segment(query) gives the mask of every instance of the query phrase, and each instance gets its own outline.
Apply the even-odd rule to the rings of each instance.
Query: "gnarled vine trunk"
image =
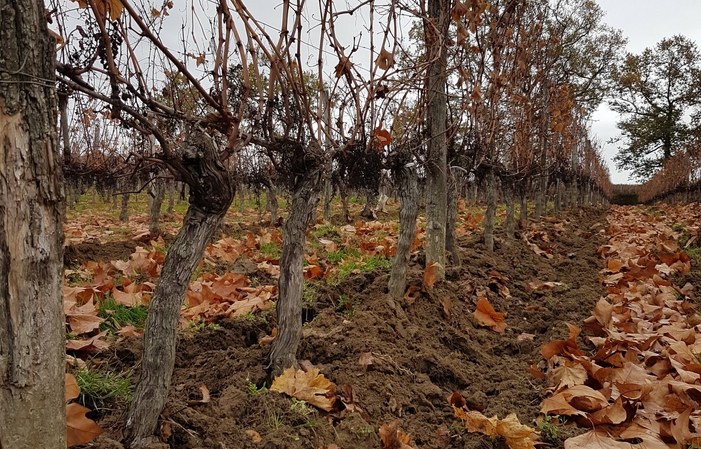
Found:
[[[292,190],[292,198],[288,216],[283,226],[283,236],[280,261],[280,275],[278,283],[279,298],[276,306],[278,329],[278,333],[271,347],[268,367],[271,379],[278,376],[286,369],[293,366],[297,367],[296,354],[302,331],[302,303],[304,280],[303,272],[305,235],[312,216],[312,209],[316,207],[318,196],[323,185],[324,154],[318,144],[312,143],[307,148],[299,150],[304,154],[299,156],[293,167],[295,181]]]
[[[393,170],[400,200],[400,233],[396,253],[394,258],[388,286],[390,295],[396,299],[402,298],[406,289],[406,275],[412,247],[416,231],[416,221],[418,213],[418,192],[417,181],[418,177],[415,167],[411,165],[411,155],[406,155],[398,162],[398,166]]]
[[[64,190],[56,125],[57,105],[54,80],[55,40],[48,35],[44,5],[41,0],[0,0],[0,169],[0,449],[15,449],[66,448],[66,434],[64,382],[65,376],[65,320],[62,301]]]
[[[235,190],[229,174],[224,166],[220,163],[215,145],[204,133],[196,131],[189,136],[182,148],[182,160],[174,162],[189,176],[186,180],[190,187],[189,207],[183,221],[183,226],[166,254],[164,265],[150,305],[145,325],[144,342],[144,351],[141,362],[141,374],[137,384],[125,431],[125,441],[131,449],[145,448],[153,441],[159,416],[164,407],[175,361],[176,333],[181,307],[192,275],[200,261],[207,245],[233,200]]]

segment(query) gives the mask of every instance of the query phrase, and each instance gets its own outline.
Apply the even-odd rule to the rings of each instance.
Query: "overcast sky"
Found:
[[[648,47],[652,47],[663,38],[679,34],[686,36],[697,43],[701,43],[701,0],[597,0],[602,9],[608,13],[603,20],[614,28],[620,29],[628,40],[627,52],[639,53]],[[627,173],[617,171],[612,161],[617,151],[616,145],[606,144],[609,139],[619,134],[615,124],[619,115],[609,110],[607,106],[602,106],[594,115],[593,131],[604,144],[604,154],[609,163],[612,181],[616,183],[630,183]]]

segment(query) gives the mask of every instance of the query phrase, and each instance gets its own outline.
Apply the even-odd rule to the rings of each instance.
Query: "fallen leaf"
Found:
[[[206,404],[210,402],[210,393],[208,389],[205,384],[201,384],[200,386],[200,390],[202,394],[202,399],[198,400],[191,400],[186,403],[190,406]]]
[[[411,440],[409,436],[398,430],[398,423],[395,419],[390,425],[384,424],[379,428],[379,435],[382,442],[382,449],[412,449]]]
[[[259,433],[254,430],[250,429],[249,429],[244,432],[252,439],[253,443],[258,443],[262,441],[262,438]]]
[[[489,327],[496,332],[501,333],[508,327],[503,318],[504,314],[496,311],[491,305],[486,298],[482,296],[478,301],[476,311],[474,312],[474,316],[481,326]]]
[[[71,403],[66,406],[66,438],[68,447],[91,442],[98,436],[105,431],[92,420],[86,417],[86,413],[91,411],[77,403]]]
[[[436,268],[443,268],[440,264],[436,262],[432,263],[428,263],[424,273],[423,279],[423,283],[424,287],[431,289],[434,285],[439,279],[436,274]]]
[[[80,395],[80,389],[77,383],[76,379],[73,374],[67,373],[65,375],[65,401],[69,401],[76,398]]]
[[[365,352],[360,355],[359,362],[358,362],[361,366],[366,367],[372,364],[373,364],[373,357],[371,353],[369,352]]]
[[[270,390],[286,394],[299,400],[303,400],[323,410],[328,411],[332,410],[336,402],[335,385],[319,373],[319,369],[315,368],[306,372],[290,367],[279,376],[274,379]]]

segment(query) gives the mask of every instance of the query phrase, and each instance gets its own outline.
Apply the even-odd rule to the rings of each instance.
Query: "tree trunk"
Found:
[[[333,184],[330,177],[328,177],[325,182],[324,193],[323,218],[325,222],[330,222],[331,214],[331,205],[333,198],[334,193],[334,189]]]
[[[339,191],[342,203],[342,223],[349,223],[350,221],[349,210],[349,206],[348,189],[346,185],[342,181],[339,185]]]
[[[130,190],[131,186],[131,182],[125,180],[121,182],[121,187],[123,192],[122,194],[120,212],[119,218],[120,222],[124,223],[128,222],[129,218],[129,206],[128,208],[129,202],[130,194],[125,192]]]
[[[520,201],[519,220],[523,228],[527,227],[528,223],[528,207],[527,196],[525,192],[525,187],[520,196]]]
[[[554,202],[554,211],[555,213],[559,213],[562,209],[561,198],[561,183],[560,179],[557,179],[555,183]]]
[[[361,212],[360,216],[370,220],[376,220],[376,216],[374,208],[375,208],[375,201],[377,198],[374,192],[368,189],[365,194],[366,200],[364,208]]]
[[[457,179],[457,175],[454,170],[450,170],[448,179],[447,202],[446,237],[446,251],[452,256],[452,262],[454,266],[460,266],[461,264],[460,256],[458,252],[455,240],[455,226],[457,218],[458,197],[457,186],[458,184]]]
[[[156,235],[160,233],[159,220],[161,213],[161,209],[165,194],[165,189],[164,180],[160,177],[160,173],[156,173],[153,175],[157,178],[150,182],[148,196],[149,194],[149,216],[150,220],[149,225],[149,231],[152,235]]]
[[[401,203],[400,210],[400,233],[396,253],[394,258],[388,286],[390,295],[396,299],[402,298],[406,289],[406,275],[412,247],[416,232],[416,220],[418,213],[418,189],[417,184],[418,176],[415,168],[411,164],[411,156],[399,163],[399,167],[394,170],[394,174]]]
[[[485,182],[486,192],[486,207],[484,227],[484,233],[485,245],[489,251],[494,251],[494,230],[497,202],[497,182],[494,170],[491,166],[487,173]]]
[[[513,239],[515,235],[514,193],[513,185],[507,180],[504,184],[504,197],[506,205],[506,211],[505,228],[507,239]]]
[[[174,213],[174,209],[176,192],[176,181],[173,179],[169,179],[166,184],[167,185],[168,199],[168,204],[166,212],[168,215],[172,215]]]
[[[275,186],[270,182],[266,188],[266,205],[271,215],[270,221],[271,225],[275,225],[278,220],[278,215],[279,205],[277,197],[276,190]]]
[[[300,172],[296,177],[289,214],[283,226],[283,237],[280,262],[280,275],[278,283],[279,297],[276,308],[277,314],[278,334],[271,346],[268,368],[271,379],[279,375],[286,369],[293,366],[297,368],[296,354],[302,331],[302,302],[304,282],[304,249],[306,230],[309,225],[312,213],[312,209],[316,207],[318,196],[323,184],[324,153],[317,144],[312,143],[304,152],[304,160],[300,162]]]
[[[243,185],[239,185],[239,212],[242,214],[246,213],[245,212],[245,201],[244,190]]]
[[[435,273],[438,279],[443,279],[445,275],[445,262],[447,207],[447,182],[446,178],[447,162],[447,140],[446,136],[447,114],[447,97],[446,93],[447,73],[447,46],[450,17],[450,2],[446,0],[428,0],[429,21],[424,24],[427,46],[427,53],[429,64],[426,96],[428,103],[427,107],[426,128],[428,136],[426,201],[426,265],[435,264]]]
[[[219,160],[216,147],[210,138],[201,132],[192,132],[184,146],[182,160],[179,165],[189,173],[191,192],[188,209],[184,218],[182,227],[167,253],[158,283],[150,304],[144,332],[144,350],[141,362],[141,373],[136,389],[124,433],[127,446],[133,449],[145,448],[154,440],[159,416],[164,407],[175,361],[176,333],[181,308],[191,277],[200,261],[213,234],[234,199],[234,188],[229,174]]]
[[[0,449],[66,448],[65,396],[65,320],[62,301],[64,188],[56,124],[57,104],[54,79],[55,40],[48,35],[44,5],[40,0],[0,0],[0,128]]]

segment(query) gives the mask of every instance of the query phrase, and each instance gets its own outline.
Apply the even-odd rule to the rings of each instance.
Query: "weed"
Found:
[[[101,331],[107,330],[113,332],[125,325],[132,325],[138,329],[143,329],[145,320],[147,316],[148,310],[146,306],[141,305],[130,307],[117,303],[111,295],[106,295],[105,299],[100,302],[98,316],[106,319],[100,326]]]
[[[373,428],[368,426],[368,427],[361,428],[359,432],[362,434],[369,434],[374,433],[374,429]]]
[[[685,225],[680,223],[677,223],[672,226],[672,230],[675,232],[681,232],[685,230]]]
[[[80,401],[85,406],[97,408],[103,408],[107,405],[117,402],[130,402],[133,388],[131,381],[132,371],[117,373],[106,371],[100,371],[89,366],[86,367],[74,373],[77,383],[81,390]]]
[[[306,401],[300,400],[291,397],[292,402],[290,408],[290,410],[296,413],[305,418],[309,416],[314,411],[308,405]]]
[[[566,418],[558,415],[545,415],[542,419],[538,424],[538,428],[544,433],[546,437],[552,440],[557,439],[558,431],[558,426],[563,424],[566,422]],[[555,424],[552,423],[555,422]]]
[[[271,429],[278,430],[284,423],[282,415],[278,412],[267,408],[266,413],[266,421],[268,425]]]
[[[341,308],[343,313],[347,316],[348,319],[352,319],[356,312],[357,307],[360,302],[357,298],[353,303],[346,294],[340,296],[339,301],[339,308]]]
[[[188,323],[188,330],[192,332],[197,332],[202,331],[206,329],[217,331],[217,330],[221,330],[221,326],[215,323],[207,323],[203,321],[197,322],[190,320]]]
[[[316,305],[316,299],[317,293],[314,285],[309,283],[305,283],[303,293],[303,302],[307,307],[312,307]]]
[[[256,384],[247,379],[248,383],[247,388],[249,395],[254,396],[267,392],[268,390],[265,384],[263,384],[259,389]]]

